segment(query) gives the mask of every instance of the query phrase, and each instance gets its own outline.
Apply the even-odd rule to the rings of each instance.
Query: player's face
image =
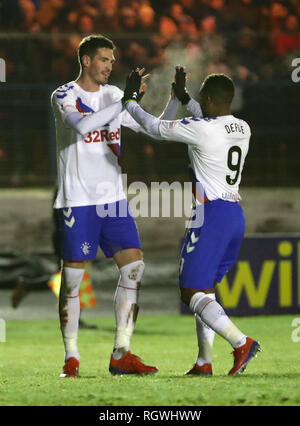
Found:
[[[89,63],[86,69],[91,79],[98,85],[102,84],[106,84],[108,80],[112,70],[113,63],[115,62],[115,58],[112,49],[106,48],[98,48],[96,55],[92,58],[90,58]]]

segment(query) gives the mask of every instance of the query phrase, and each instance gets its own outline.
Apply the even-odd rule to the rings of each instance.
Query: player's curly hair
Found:
[[[113,41],[104,36],[100,34],[92,34],[88,36],[83,38],[78,48],[78,59],[80,64],[82,65],[82,56],[87,55],[92,58],[96,55],[98,49],[101,48],[106,48],[114,50],[115,48]]]
[[[230,105],[234,96],[235,91],[233,82],[231,78],[224,74],[209,74],[205,79],[202,85],[200,90],[201,94],[205,96],[209,96],[213,102],[217,103],[226,104]]]

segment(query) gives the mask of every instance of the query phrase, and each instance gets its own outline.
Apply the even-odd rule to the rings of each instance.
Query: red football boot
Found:
[[[133,374],[144,375],[157,373],[158,369],[156,367],[148,366],[142,363],[140,358],[129,351],[120,359],[118,361],[111,356],[109,368],[110,373],[114,375]]]
[[[63,373],[60,374],[60,377],[63,378],[68,378],[73,377],[75,378],[79,376],[79,362],[76,358],[72,357],[70,357],[65,363],[65,364],[63,367]]]
[[[193,375],[208,376],[212,376],[212,365],[207,363],[201,366],[199,366],[196,362],[193,367],[188,371],[184,374],[187,375]]]
[[[233,368],[229,371],[228,375],[234,375],[241,374],[245,369],[247,365],[256,354],[261,350],[260,346],[258,342],[248,337],[246,339],[246,343],[240,347],[235,349],[232,353],[234,357],[234,363]]]

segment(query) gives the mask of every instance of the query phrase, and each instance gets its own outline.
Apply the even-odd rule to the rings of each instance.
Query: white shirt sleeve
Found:
[[[56,91],[52,94],[51,98],[51,102],[53,110],[58,112],[60,117],[64,123],[68,114],[72,112],[78,112],[77,108],[76,107],[76,100],[74,96],[70,91],[63,93]]]
[[[188,145],[197,145],[199,146],[201,138],[201,127],[199,126],[195,127],[195,123],[200,121],[200,118],[191,117],[187,118],[184,118],[180,120],[170,121],[164,120],[160,122],[159,127],[159,131],[162,139],[171,141],[175,141],[184,143]]]
[[[164,120],[174,120],[178,111],[178,109],[181,103],[180,102],[177,98],[174,98],[171,96],[163,112],[159,117],[159,119]]]
[[[67,96],[56,93],[52,94],[52,106],[58,110],[63,122],[74,129],[83,136],[92,131],[102,126],[116,118],[122,112],[122,102],[120,101],[114,103],[96,112],[86,116],[84,116],[77,110],[75,97],[70,92],[65,95]]]
[[[203,117],[203,113],[200,105],[196,100],[192,99],[190,99],[190,100],[186,106],[187,110],[192,114],[192,116],[201,118]]]
[[[122,111],[122,125],[130,128],[136,132],[141,132],[153,138],[157,139],[161,139],[156,132],[149,133],[146,128],[139,123],[128,111]],[[168,102],[164,110],[158,119],[171,120],[175,118],[179,108],[180,104],[177,98],[170,97]]]
[[[181,142],[192,145],[198,145],[199,136],[198,131],[193,124],[201,119],[192,117],[188,119],[176,120],[161,120],[146,112],[135,102],[132,101],[127,103],[126,108],[132,117],[145,129],[146,133],[156,139],[160,139]]]
[[[153,116],[142,109],[138,103],[134,101],[131,101],[126,104],[126,110],[130,115],[138,124],[145,133],[154,138],[160,137],[159,128],[160,119]]]
[[[87,116],[82,117],[81,113],[77,112],[71,112],[65,117],[65,122],[75,129],[76,131],[82,135],[84,135],[98,128],[103,126],[111,121],[117,117],[121,113],[122,109],[122,105],[121,100],[104,108],[98,111]]]

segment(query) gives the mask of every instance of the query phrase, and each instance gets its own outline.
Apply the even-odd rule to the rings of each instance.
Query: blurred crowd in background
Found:
[[[291,80],[292,60],[300,56],[300,0],[0,0],[0,57],[5,59],[7,84],[0,84],[0,186],[13,185],[46,185],[55,181],[55,132],[49,98],[53,89],[78,77],[79,68],[76,52],[82,38],[92,33],[101,33],[113,39],[117,47],[115,52],[116,60],[109,82],[124,88],[126,74],[135,66],[145,66],[151,77],[148,83],[148,93],[143,99],[143,106],[157,116],[168,98],[175,65],[185,65],[191,75],[187,86],[192,96],[196,96],[204,76],[213,72],[221,72],[231,76],[236,86],[236,94],[232,110],[252,125],[252,139],[243,184],[261,186],[289,186],[300,185],[299,158],[300,153],[299,134],[300,85]],[[122,148],[123,170],[133,180],[186,180],[186,148],[181,144],[173,144],[171,152],[167,144],[153,144],[146,138],[129,131],[129,137],[124,132],[126,143]]]
[[[300,50],[299,20],[300,16],[300,0],[294,0],[109,0],[0,0],[0,30],[2,42],[0,46],[0,57],[6,58],[8,79],[21,81],[30,78],[34,81],[63,82],[74,78],[74,69],[77,65],[75,54],[81,38],[91,33],[101,33],[112,37],[117,46],[116,56],[118,60],[115,66],[115,75],[126,72],[136,65],[145,65],[149,71],[158,66],[167,66],[172,60],[172,50],[182,51],[182,62],[191,63],[200,62],[203,73],[216,72],[224,72],[242,81],[276,78],[283,76],[290,71],[290,57]],[[25,33],[30,43],[22,43],[18,33]],[[23,67],[17,64],[21,56],[24,61]]]

